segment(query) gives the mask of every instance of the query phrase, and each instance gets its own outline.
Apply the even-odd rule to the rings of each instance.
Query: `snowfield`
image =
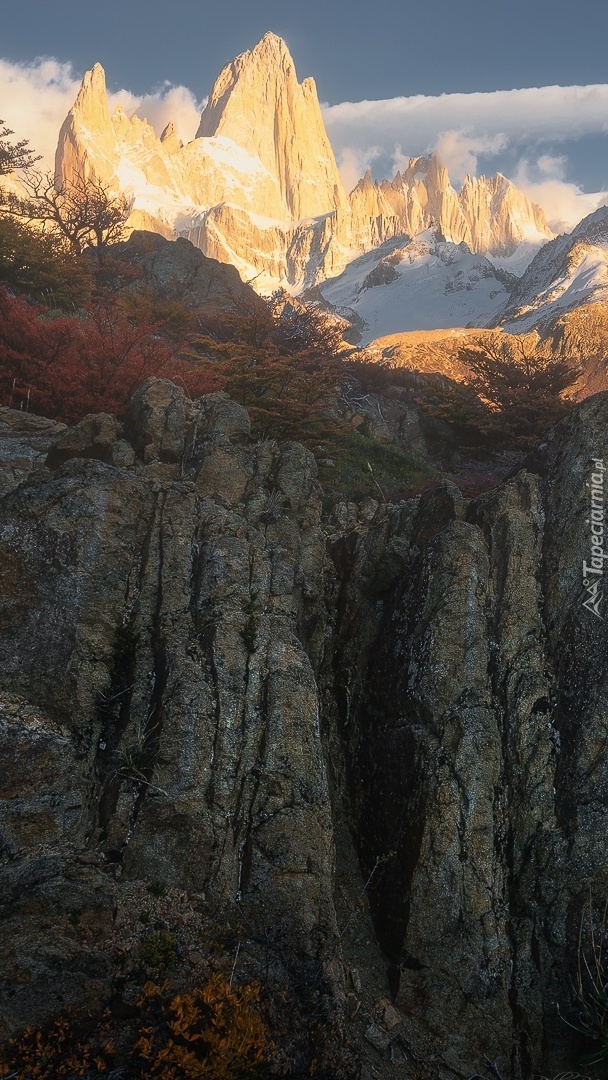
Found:
[[[429,229],[404,243],[404,238],[391,241],[353,261],[339,277],[323,282],[320,287],[323,298],[340,310],[349,309],[364,321],[365,328],[361,344],[366,344],[378,337],[408,331],[485,325],[496,316],[509,298],[509,275],[495,268],[486,257],[472,254],[465,243],[457,244],[444,241],[436,231]]]

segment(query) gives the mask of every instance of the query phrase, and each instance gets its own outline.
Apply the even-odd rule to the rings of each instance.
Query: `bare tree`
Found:
[[[580,375],[581,371],[574,357],[559,358],[554,355],[546,342],[531,346],[521,338],[513,337],[506,339],[485,342],[482,346],[470,346],[461,348],[458,353],[459,360],[471,371],[470,381],[477,391],[497,409],[504,410],[514,406],[519,407],[531,397],[538,402],[559,402],[562,393],[574,383]]]
[[[6,126],[4,121],[0,119],[0,176],[7,175],[13,171],[30,169],[41,159],[40,155],[36,156],[28,146],[28,140],[23,139],[16,143],[11,143],[8,137],[14,134],[13,130]]]
[[[94,248],[100,258],[104,248],[123,239],[126,232],[126,222],[132,205],[124,195],[112,195],[107,186],[97,177],[78,174],[72,179],[59,181],[52,173],[29,169],[22,179],[23,196],[9,195],[7,210],[27,222],[40,222],[42,227],[62,236],[75,254],[80,254],[87,248]]]

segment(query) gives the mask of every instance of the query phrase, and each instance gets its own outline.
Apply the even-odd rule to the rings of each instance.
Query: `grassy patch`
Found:
[[[384,444],[360,434],[354,433],[336,437],[327,443],[327,451],[319,461],[319,479],[328,498],[332,503],[341,499],[356,501],[368,497],[379,500],[394,501],[415,495],[440,476],[438,472],[414,454],[394,444]],[[327,459],[332,461],[333,465],[327,464]]]

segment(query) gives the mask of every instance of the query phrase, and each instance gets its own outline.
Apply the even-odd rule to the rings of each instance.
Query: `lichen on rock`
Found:
[[[0,504],[0,805],[3,1035],[54,1016],[67,1004],[102,1007],[116,991],[115,979],[136,971],[150,918],[176,938],[168,961],[192,978],[209,962],[211,937],[221,926],[221,962],[313,1000],[319,1016],[338,1021],[360,1059],[389,1076],[398,1057],[411,1077],[483,1074],[486,1060],[512,1080],[574,1066],[578,1046],[555,1006],[568,1015],[582,909],[590,893],[600,902],[606,893],[606,641],[601,620],[582,607],[580,568],[586,554],[589,462],[604,455],[608,397],[599,394],[575,409],[520,472],[470,504],[446,481],[417,500],[338,506],[326,540],[314,457],[297,443],[252,442],[246,412],[222,392],[194,402],[165,380],[150,380],[135,394],[124,428],[103,414],[66,429],[6,413],[0,433],[0,461],[12,470],[17,428],[28,449]]]

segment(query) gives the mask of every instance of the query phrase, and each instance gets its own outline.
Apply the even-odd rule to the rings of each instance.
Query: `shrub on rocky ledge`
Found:
[[[108,1076],[118,1070],[121,1078],[161,1077],[165,1080],[190,1080],[196,1078],[227,1080],[264,1075],[275,1054],[275,1047],[259,1008],[261,989],[257,983],[233,987],[223,974],[217,972],[201,987],[179,993],[167,982],[160,986],[148,981],[132,1007],[122,1006],[120,1017],[107,1010],[97,1016],[78,1014],[61,1016],[45,1028],[34,1031],[29,1029],[9,1043],[0,1054],[0,1076],[17,1080],[49,1080],[53,1078]]]

